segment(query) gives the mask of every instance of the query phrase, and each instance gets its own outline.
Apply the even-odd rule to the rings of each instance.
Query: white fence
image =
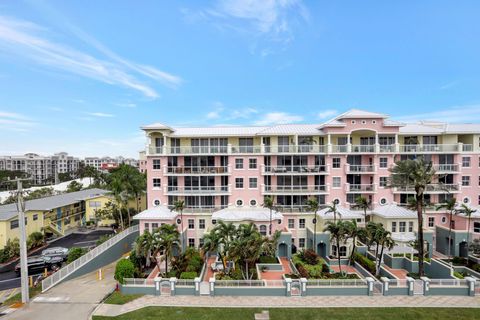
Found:
[[[195,286],[195,282],[194,280],[186,279],[177,279],[176,284],[176,286],[186,286],[191,287]]]
[[[308,279],[307,282],[307,286],[316,287],[365,287],[367,286],[367,282],[366,280],[358,279],[333,279],[329,280],[325,279]]]
[[[96,247],[79,258],[71,263],[62,268],[48,277],[42,281],[42,292],[46,291],[60,282],[86,264],[104,252],[113,245],[123,239],[127,236],[139,230],[139,225],[134,225],[113,237],[112,237],[105,242]]]
[[[408,285],[408,281],[405,279],[389,279],[388,282],[389,287],[399,287],[397,288],[407,287]]]
[[[468,285],[467,280],[461,279],[430,279],[430,286],[433,287],[465,287]]]
[[[130,287],[151,287],[155,286],[154,279],[133,278],[124,278],[124,282],[123,286]]]

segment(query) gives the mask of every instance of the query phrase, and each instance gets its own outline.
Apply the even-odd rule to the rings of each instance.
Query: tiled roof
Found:
[[[372,210],[372,214],[385,218],[417,218],[417,213],[402,206],[399,206],[395,204],[386,204],[388,205],[383,205],[379,206]]]
[[[141,212],[134,216],[133,217],[134,220],[171,220],[176,218],[178,214],[174,211],[171,211],[168,207],[161,205],[160,205],[148,209]]]
[[[259,132],[258,135],[285,135],[289,134],[308,135],[318,135],[323,133],[318,129],[318,124],[285,124],[281,125],[276,125],[271,127],[267,127],[267,128]]]
[[[364,110],[354,109],[352,109],[336,117],[336,119],[353,118],[387,118],[388,116],[384,114],[366,111]]]
[[[445,131],[443,129],[435,127],[422,124],[415,124],[411,123],[399,128],[399,133],[404,134],[441,134]]]
[[[338,206],[337,209],[337,216],[336,214],[337,219],[346,220],[363,218],[364,216],[363,212],[361,212],[356,210],[352,210],[344,207]],[[319,217],[320,217],[324,219],[334,219],[334,215],[333,212],[329,212],[327,207],[317,212]]]
[[[217,127],[195,127],[189,128],[183,127],[175,128],[175,131],[170,135],[173,137],[192,137],[197,136],[201,137],[210,136],[216,136],[220,137],[229,136],[253,136],[269,127],[253,126],[221,126]]]
[[[84,190],[47,197],[31,200],[25,201],[25,211],[35,210],[42,211],[49,211],[53,209],[76,203],[80,201],[89,199],[104,195],[109,193],[109,191],[101,189],[94,188]],[[16,204],[8,204],[0,206],[0,220],[9,220],[18,214]]]
[[[261,207],[249,208],[241,208],[230,207],[217,211],[212,214],[212,219],[232,222],[251,221],[259,221],[266,222],[270,220],[270,210],[266,208]],[[279,220],[283,219],[283,215],[279,212],[272,210],[272,220]]]

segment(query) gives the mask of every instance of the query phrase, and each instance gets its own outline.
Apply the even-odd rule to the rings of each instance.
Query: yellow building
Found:
[[[25,203],[26,230],[27,236],[34,232],[54,233],[60,235],[64,235],[67,230],[83,225],[88,221],[95,220],[95,211],[104,207],[107,202],[111,200],[107,190],[97,189],[87,189],[76,192],[68,193],[27,201]],[[8,239],[12,240],[19,237],[18,213],[16,204],[0,205],[0,248],[4,247]],[[104,226],[109,221],[101,221]]]

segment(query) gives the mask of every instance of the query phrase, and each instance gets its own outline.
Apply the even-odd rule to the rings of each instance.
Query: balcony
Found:
[[[395,150],[395,145],[393,144],[391,145],[379,145],[379,152],[382,153],[393,153],[397,150]]]
[[[198,155],[216,155],[225,154],[229,153],[227,146],[193,146],[177,147],[173,147],[161,146],[163,147],[149,146],[149,154],[154,155],[171,155],[169,154],[187,155],[191,154]]]
[[[351,145],[351,149],[352,153],[374,153],[376,152],[375,147],[375,145]]]
[[[261,147],[259,146],[231,146],[231,153],[236,154],[245,154],[260,153],[261,151]]]
[[[374,165],[358,165],[346,164],[346,172],[352,174],[370,174],[375,173],[376,169]]]
[[[432,185],[427,185],[427,187],[425,191],[425,193],[458,193],[460,190],[460,185],[458,184],[430,184]],[[393,189],[394,194],[395,193],[415,193],[415,189],[414,186],[409,186],[407,187],[398,187]]]
[[[348,151],[348,145],[334,145],[330,146],[332,147],[332,153],[347,153]]]
[[[284,186],[280,185],[276,186],[271,186],[263,185],[263,195],[288,195],[297,194],[308,195],[323,194],[328,191],[328,185],[296,185]]]
[[[376,184],[348,184],[347,182],[346,187],[346,192],[349,193],[372,193],[376,192]]]
[[[462,147],[462,151],[465,152],[472,152],[473,150],[473,145],[471,144],[463,144]]]
[[[262,166],[262,174],[267,175],[307,175],[328,174],[328,167],[325,165],[318,165],[316,166]]]
[[[224,186],[168,186],[164,188],[165,194],[170,195],[197,195],[201,196],[206,195],[204,196],[229,195],[231,192],[231,187],[229,184]]]
[[[459,165],[457,164],[436,164],[432,166],[436,172],[437,173],[441,174],[444,173],[455,173],[459,172]]]
[[[208,175],[212,176],[223,175],[227,175],[231,173],[231,169],[230,166],[179,166],[175,167],[171,166],[165,166],[164,169],[164,176],[178,176],[201,175]]]
[[[306,154],[315,153],[325,153],[326,151],[326,146],[322,145],[265,145],[264,148],[264,152],[267,153],[271,154],[284,153],[302,153]]]
[[[459,144],[430,144],[428,145],[400,145],[400,152],[403,153],[429,153],[458,152],[462,150],[459,146]]]

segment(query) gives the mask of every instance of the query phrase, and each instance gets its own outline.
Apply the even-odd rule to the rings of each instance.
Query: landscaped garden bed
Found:
[[[329,267],[322,258],[317,255],[313,250],[305,250],[297,253],[293,255],[292,260],[293,263],[298,272],[300,277],[310,279],[359,279],[357,274],[336,273],[332,273]],[[291,275],[285,275],[285,277],[291,277]]]

